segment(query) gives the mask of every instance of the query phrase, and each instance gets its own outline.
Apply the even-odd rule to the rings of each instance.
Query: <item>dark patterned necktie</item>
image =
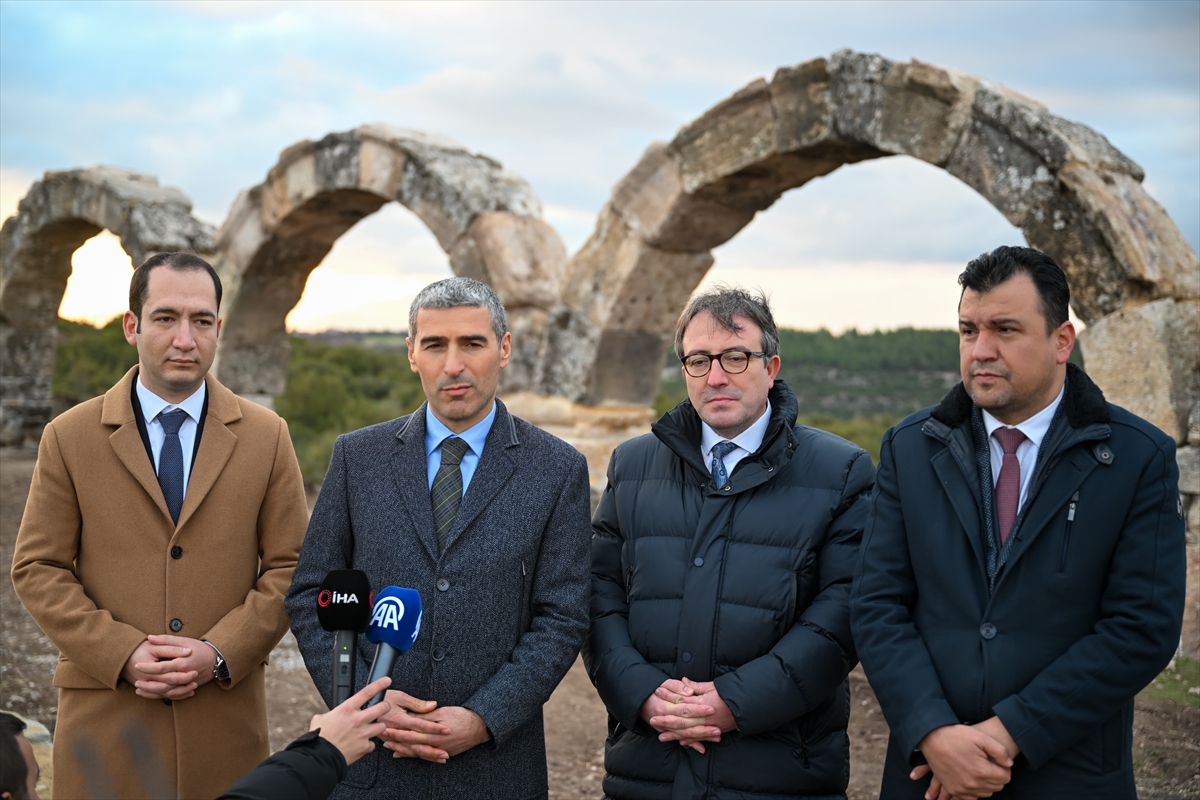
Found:
[[[729,481],[729,477],[725,466],[723,462],[723,458],[739,446],[729,441],[722,441],[713,446],[712,452],[712,459],[710,467],[717,489],[725,488]]]
[[[1000,444],[1004,452],[1001,469],[995,488],[999,529],[1001,544],[1005,543],[1016,519],[1019,505],[1021,476],[1019,463],[1016,453],[1019,447],[1027,438],[1020,430],[1013,428],[998,428],[992,434]]]
[[[460,464],[469,446],[462,438],[450,437],[441,442],[441,462],[431,488],[431,499],[437,539],[440,552],[444,552],[449,534],[460,506],[463,493],[463,482]]]
[[[188,415],[181,409],[176,409],[168,413],[159,413],[158,419],[166,435],[159,455],[158,480],[173,522],[177,525],[184,497],[183,456],[179,433],[180,428]]]

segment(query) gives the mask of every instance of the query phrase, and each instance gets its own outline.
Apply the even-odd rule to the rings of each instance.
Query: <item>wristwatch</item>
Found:
[[[218,649],[208,641],[204,642],[212,647],[215,653],[216,659],[213,667],[212,680],[221,681],[226,681],[230,679],[230,673],[226,662]]]

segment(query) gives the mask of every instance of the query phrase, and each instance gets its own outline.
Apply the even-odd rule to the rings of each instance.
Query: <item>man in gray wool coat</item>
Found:
[[[542,707],[574,661],[587,627],[590,558],[589,485],[585,459],[567,444],[513,416],[496,397],[499,371],[510,360],[511,342],[501,301],[487,285],[470,279],[451,278],[427,286],[411,304],[407,353],[413,370],[419,374],[427,401],[413,414],[344,435],[337,440],[287,597],[287,608],[306,666],[327,703],[332,704],[330,664],[331,636],[318,625],[316,598],[323,577],[332,569],[362,569],[376,592],[389,584],[416,589],[422,596],[423,620],[414,646],[396,662],[382,747],[355,763],[333,796],[363,798],[405,797],[513,800],[548,796]],[[374,647],[360,636],[356,688],[363,686]]]

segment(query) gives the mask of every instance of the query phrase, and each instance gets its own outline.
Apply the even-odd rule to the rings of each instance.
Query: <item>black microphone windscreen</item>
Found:
[[[318,619],[323,629],[327,631],[348,630],[362,633],[366,630],[371,616],[370,584],[366,574],[359,570],[333,570],[328,573],[320,588],[317,598],[317,607]]]

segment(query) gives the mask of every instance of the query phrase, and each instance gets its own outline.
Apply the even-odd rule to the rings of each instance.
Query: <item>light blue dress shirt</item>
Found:
[[[460,434],[454,433],[436,417],[427,404],[425,416],[426,428],[425,443],[427,455],[428,487],[431,488],[441,462],[441,444],[446,438],[457,436],[466,442],[468,449],[462,459],[460,466],[463,482],[463,492],[464,496],[483,452],[484,446],[496,415],[496,405],[494,400],[491,410],[485,418]]]
[[[179,404],[172,404],[153,393],[142,384],[140,375],[135,385],[144,418],[153,456],[153,462],[156,474],[163,444],[166,434],[158,417],[162,412],[170,412],[177,408],[181,409],[188,415],[178,432],[182,453],[183,463],[184,494],[185,498],[190,474],[195,438],[206,395],[206,385],[203,381],[197,390],[190,396]]]

